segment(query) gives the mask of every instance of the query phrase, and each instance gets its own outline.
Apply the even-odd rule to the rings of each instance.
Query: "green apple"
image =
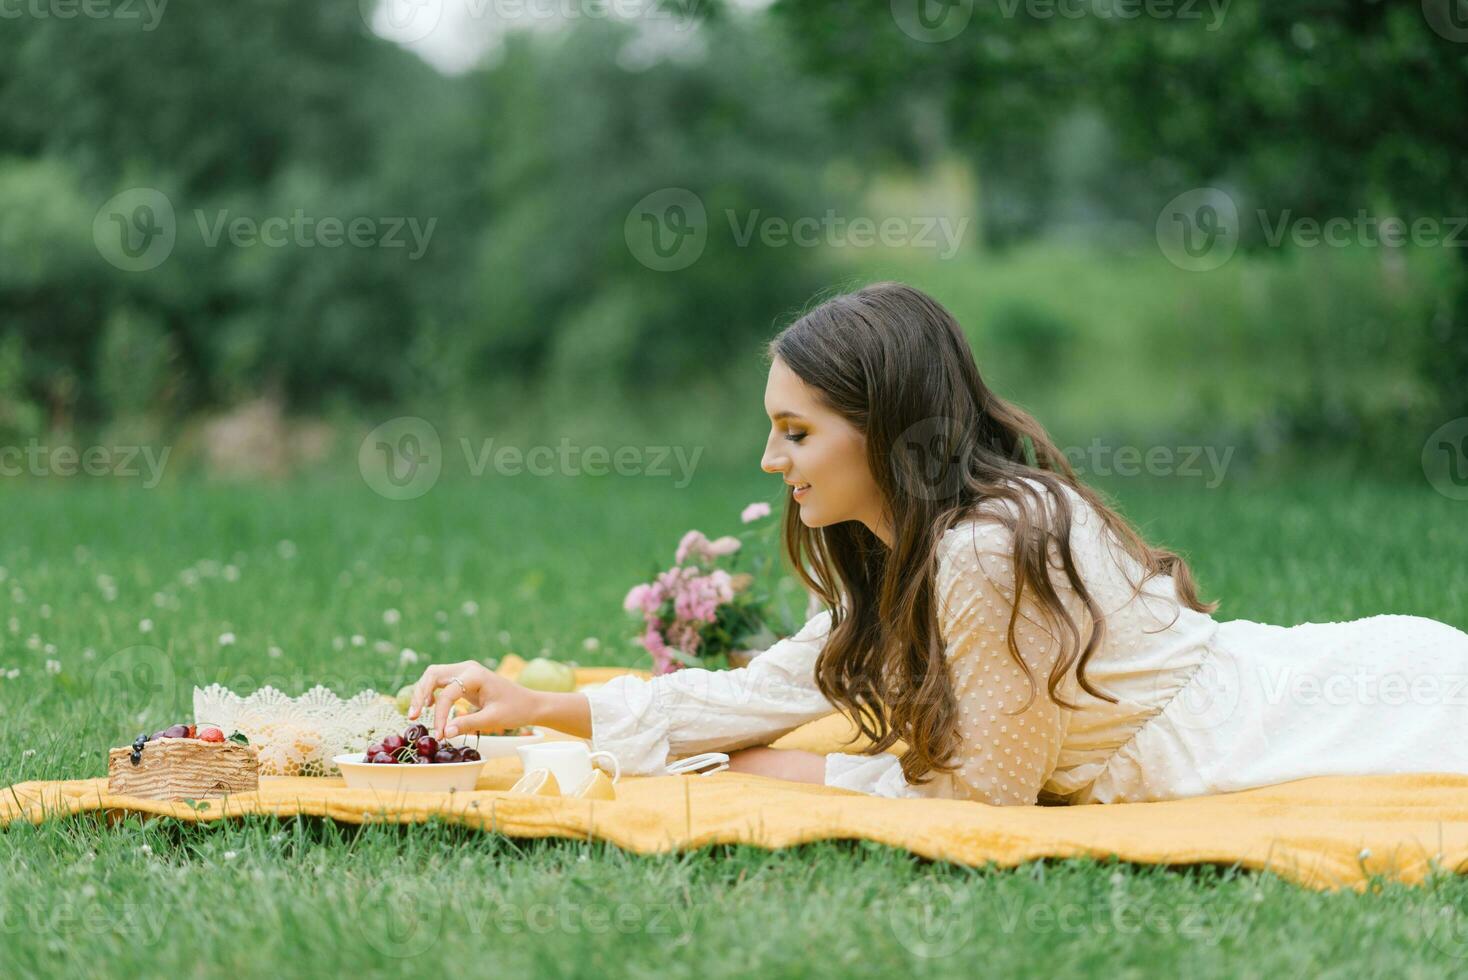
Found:
[[[405,686],[396,694],[395,701],[397,709],[400,714],[406,715],[411,705],[415,684],[410,684]]]
[[[547,658],[537,658],[528,662],[519,674],[518,684],[531,689],[550,692],[570,692],[576,689],[575,669],[570,666]]]

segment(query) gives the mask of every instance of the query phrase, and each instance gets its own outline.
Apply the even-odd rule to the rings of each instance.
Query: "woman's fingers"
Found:
[[[498,717],[500,713],[498,706],[495,702],[490,702],[475,712],[457,717],[450,723],[445,731],[446,736],[453,737],[460,734],[485,732],[494,733],[506,727]]]
[[[408,714],[409,719],[417,719],[421,711],[433,697],[434,690],[446,683],[448,679],[454,675],[461,665],[435,664],[427,667],[415,686]]]
[[[447,723],[450,711],[453,705],[464,693],[461,685],[450,680],[444,682],[446,686],[440,688],[434,696],[434,722],[432,728],[433,732],[441,736]]]

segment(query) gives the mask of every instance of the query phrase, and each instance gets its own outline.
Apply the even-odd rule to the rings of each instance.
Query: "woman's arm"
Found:
[[[804,723],[830,714],[834,709],[814,684],[814,666],[830,632],[830,612],[823,612],[809,620],[795,636],[780,641],[756,657],[748,667],[718,671],[688,668],[645,680],[626,674],[588,691],[568,693],[532,692],[474,662],[430,666],[417,684],[408,717],[415,718],[430,702],[434,708],[434,728],[451,736],[463,732],[498,731],[524,725],[541,725],[591,740],[594,748],[616,755],[624,774],[659,774],[672,756],[715,750],[729,751],[766,743]],[[462,695],[479,708],[448,723],[449,707]]]
[[[591,711],[587,696],[579,692],[536,692],[537,696],[534,700],[532,724],[551,728],[560,732],[582,738],[590,738],[592,734]]]
[[[801,750],[784,750],[765,747],[752,747],[730,754],[729,771],[747,773],[794,781],[820,784],[824,783],[827,763],[827,755]]]
[[[595,748],[613,753],[627,773],[662,773],[671,757],[710,751],[731,751],[768,743],[804,723],[829,715],[835,710],[817,688],[813,669],[830,633],[830,612],[823,612],[809,620],[796,635],[780,641],[753,659],[749,666],[732,670],[682,669],[646,680],[629,675],[618,676],[600,687],[583,692],[589,702],[591,739]]]

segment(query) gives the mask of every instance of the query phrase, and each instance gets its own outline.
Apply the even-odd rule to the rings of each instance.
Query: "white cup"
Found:
[[[620,778],[620,764],[611,753],[603,751],[592,752],[585,742],[563,740],[543,742],[516,747],[525,772],[540,768],[549,770],[566,793],[584,784],[592,774],[593,761],[602,756],[611,763],[613,784]]]

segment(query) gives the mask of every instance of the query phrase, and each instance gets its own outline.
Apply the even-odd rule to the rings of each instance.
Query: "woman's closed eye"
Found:
[[[801,442],[805,437],[807,433],[799,432],[788,432],[785,437],[788,440],[794,442]]]

